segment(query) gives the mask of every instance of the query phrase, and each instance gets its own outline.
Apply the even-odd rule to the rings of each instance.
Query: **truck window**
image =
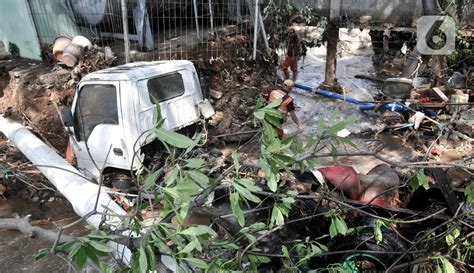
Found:
[[[177,97],[183,95],[185,90],[183,81],[182,77],[180,73],[174,73],[150,79],[147,83],[147,87],[151,101],[155,104]]]
[[[86,141],[96,126],[100,124],[118,124],[117,92],[114,85],[92,84],[83,86],[80,90],[74,114],[80,139],[79,141],[83,140]]]

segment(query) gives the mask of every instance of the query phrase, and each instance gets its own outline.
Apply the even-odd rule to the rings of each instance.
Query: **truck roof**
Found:
[[[170,72],[193,64],[189,61],[185,60],[172,60],[170,61],[139,62],[129,63],[127,64],[109,68],[90,73],[83,77],[81,81],[94,80],[111,80],[109,81],[118,80],[135,80],[145,78],[152,76],[156,74],[161,74]]]

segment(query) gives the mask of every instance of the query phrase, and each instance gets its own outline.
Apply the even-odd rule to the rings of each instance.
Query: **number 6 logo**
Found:
[[[445,55],[455,50],[455,21],[449,16],[422,16],[417,21],[417,48],[420,53],[426,55]]]

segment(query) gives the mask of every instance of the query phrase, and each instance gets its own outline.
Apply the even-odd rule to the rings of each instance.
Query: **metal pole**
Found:
[[[193,0],[194,11],[195,19],[196,26],[197,36],[198,40],[200,38],[199,31],[198,14],[197,5],[196,0]]]
[[[213,17],[212,0],[209,0],[208,3],[210,15],[210,19],[211,29],[212,34],[214,34],[214,30]]]
[[[130,62],[130,43],[128,33],[129,35],[128,25],[128,21],[127,14],[128,16],[127,9],[127,5],[126,0],[121,0],[122,14],[123,29],[124,39],[124,48],[125,58],[125,62],[128,63]]]
[[[255,5],[254,22],[254,33],[253,50],[253,60],[257,59],[256,58],[257,43],[258,37],[258,16],[259,0],[255,0]]]

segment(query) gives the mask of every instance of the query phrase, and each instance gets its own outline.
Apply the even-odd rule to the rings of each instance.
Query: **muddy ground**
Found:
[[[209,75],[210,100],[221,117],[208,127],[210,133],[208,147],[220,149],[226,155],[243,144],[248,146],[244,150],[250,158],[255,157],[256,140],[247,145],[256,133],[242,134],[235,134],[254,129],[251,120],[257,98],[263,93],[276,88],[274,64],[267,58],[260,57],[257,61],[245,61],[248,52],[239,50],[249,44],[245,37],[236,35],[220,44],[215,45],[227,50],[232,57],[220,56],[207,63],[195,62],[198,71],[208,71]],[[21,122],[31,128],[33,132],[63,155],[67,144],[67,136],[59,119],[58,108],[70,104],[78,78],[71,74],[72,69],[65,69],[53,64],[33,62],[26,60],[0,60],[0,112],[6,116]],[[17,149],[2,136],[0,140],[0,164],[23,176],[2,181],[4,200],[0,200],[0,218],[21,217],[30,214],[34,215],[34,225],[53,230],[57,227],[78,219],[68,202],[53,191],[44,188],[52,187],[49,183],[28,161]],[[349,151],[366,151],[372,148],[364,140],[376,138],[386,145],[381,154],[397,162],[405,162],[417,160],[426,155],[427,150],[423,141],[419,143],[416,137],[407,135],[404,131],[378,133],[378,116],[371,113],[360,113],[356,107],[348,104],[310,95],[299,89],[293,93],[296,102],[297,112],[305,128],[303,138],[312,137],[318,130],[317,125],[319,118],[328,121],[328,113],[334,109],[340,110],[339,121],[357,114],[359,121],[348,128],[351,133],[351,138],[358,148]],[[51,246],[51,242],[38,241],[16,231],[0,230],[0,261],[4,272],[28,271],[33,272],[67,272],[67,264],[60,258],[48,258],[34,262],[34,255],[38,249]],[[362,100],[370,100],[381,85],[353,78],[355,74],[397,73],[402,67],[390,67],[390,70],[372,66],[371,52],[364,52],[357,56],[344,56],[339,60],[337,76],[349,95]],[[298,81],[308,85],[316,85],[322,82],[324,73],[324,62],[321,56],[309,54]],[[327,156],[318,162],[321,167],[337,164],[352,165],[358,172],[366,173],[381,161],[368,157],[343,157],[336,159]],[[471,147],[455,141],[451,140],[444,144],[444,153],[440,155],[428,154],[429,159],[454,162],[473,153]],[[66,234],[79,235],[86,233],[84,226],[80,225],[67,230]],[[296,132],[296,128],[292,122],[285,124],[285,133],[291,134]],[[465,177],[454,173],[451,177],[451,183],[455,184]]]

